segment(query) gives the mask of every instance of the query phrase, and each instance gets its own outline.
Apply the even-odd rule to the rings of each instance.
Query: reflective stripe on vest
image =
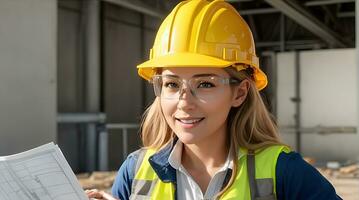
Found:
[[[232,200],[236,199],[247,200],[275,200],[276,198],[275,192],[276,176],[275,174],[277,159],[281,152],[290,152],[289,148],[285,146],[271,146],[254,154],[242,149],[240,151],[238,162],[237,164],[238,168],[237,175],[233,183],[230,188],[228,188],[220,198],[220,200]],[[132,183],[132,187],[130,199],[135,200],[149,199],[154,200],[168,200],[175,199],[175,188],[173,183],[167,183],[160,180],[148,161],[149,157],[155,153],[155,150],[141,150],[136,166],[134,179]]]

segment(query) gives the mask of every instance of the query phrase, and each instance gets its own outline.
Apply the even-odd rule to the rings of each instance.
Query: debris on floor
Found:
[[[351,165],[342,166],[339,162],[335,161],[327,162],[325,167],[317,167],[318,171],[330,181],[333,185],[337,193],[341,197],[346,200],[359,200],[359,163],[349,164]],[[305,160],[315,167],[316,159],[308,157],[304,157],[304,161]]]
[[[97,172],[77,174],[77,177],[83,189],[96,189],[108,191],[111,189],[113,183],[117,173],[117,171],[103,172],[95,171]]]
[[[355,164],[356,165],[345,166],[347,167],[342,167],[337,170],[327,169],[318,169],[333,185],[336,190],[337,194],[346,200],[358,200],[359,198],[359,166]]]

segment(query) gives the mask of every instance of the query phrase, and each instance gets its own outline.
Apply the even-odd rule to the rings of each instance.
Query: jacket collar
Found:
[[[151,156],[150,156],[149,160],[148,160],[153,169],[156,173],[159,178],[164,182],[176,182],[176,171],[169,163],[168,159],[172,151],[174,146],[177,141],[177,138],[175,138],[170,142],[163,148],[162,149]]]
[[[151,156],[150,156],[148,161],[159,178],[164,182],[171,182],[176,183],[176,169],[175,169],[170,165],[169,161],[169,157],[178,139],[176,136],[172,141],[168,143],[165,147]],[[232,168],[229,168],[224,182],[226,184],[229,180],[230,176],[232,172]],[[239,158],[244,155],[245,151],[245,149],[240,149],[240,154]]]

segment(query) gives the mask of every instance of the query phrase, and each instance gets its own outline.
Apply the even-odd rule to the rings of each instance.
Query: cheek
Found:
[[[221,121],[225,121],[228,115],[229,111],[231,107],[231,106],[228,101],[220,101],[222,102],[218,102],[210,104],[211,105],[206,108],[208,114],[214,118]]]
[[[161,108],[164,116],[167,122],[167,123],[171,124],[172,117],[176,110],[176,105],[175,103],[164,100],[162,100],[161,103]]]
[[[215,120],[212,122],[216,123],[220,122],[221,123],[226,120],[227,117],[230,109],[231,107],[230,100],[226,98],[224,99],[219,99],[209,102],[204,106],[203,105],[202,109],[211,120]]]
[[[206,109],[213,112],[222,112],[231,108],[232,104],[232,93],[229,89],[225,91],[220,95],[218,97],[211,100],[207,102],[206,103]]]

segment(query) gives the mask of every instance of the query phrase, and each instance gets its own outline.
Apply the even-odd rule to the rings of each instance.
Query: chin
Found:
[[[199,142],[200,140],[200,139],[197,135],[197,137],[191,133],[180,133],[182,134],[178,134],[177,136],[180,141],[184,144],[195,144]]]
[[[183,144],[188,145],[192,144],[196,144],[196,141],[190,140],[183,140],[179,139]]]

